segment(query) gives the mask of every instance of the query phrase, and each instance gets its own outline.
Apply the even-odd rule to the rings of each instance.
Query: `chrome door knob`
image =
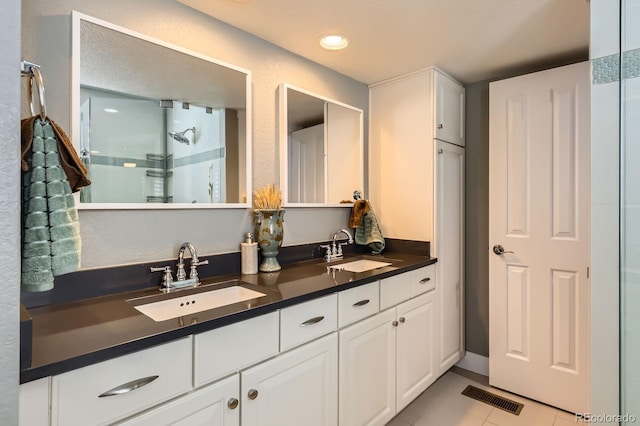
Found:
[[[238,407],[239,403],[238,399],[234,398],[232,398],[228,400],[228,407],[233,410],[234,409]]]
[[[512,251],[505,251],[504,247],[503,246],[498,244],[493,246],[493,252],[497,255],[501,255],[507,253],[515,253]]]
[[[256,399],[258,395],[258,391],[255,389],[250,389],[248,392],[248,397],[250,400],[254,400]]]

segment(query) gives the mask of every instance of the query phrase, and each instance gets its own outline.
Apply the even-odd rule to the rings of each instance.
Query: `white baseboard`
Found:
[[[477,373],[485,376],[489,376],[489,358],[472,352],[467,351],[464,356],[456,365],[457,367]]]

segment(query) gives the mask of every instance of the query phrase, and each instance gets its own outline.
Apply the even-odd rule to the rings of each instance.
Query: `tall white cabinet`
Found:
[[[370,86],[369,197],[374,207],[385,237],[431,242],[431,255],[438,258],[436,269],[438,285],[436,291],[439,344],[436,357],[438,375],[455,364],[464,354],[464,137],[464,113],[465,91],[462,85],[436,68],[429,68],[421,71]]]
[[[464,354],[464,246],[464,189],[465,151],[462,147],[439,140],[435,140],[435,210],[435,231],[434,238],[437,242],[435,256],[438,256],[437,270],[439,289],[438,295],[441,308],[438,315],[441,327],[439,337],[438,371],[442,373],[455,364]]]

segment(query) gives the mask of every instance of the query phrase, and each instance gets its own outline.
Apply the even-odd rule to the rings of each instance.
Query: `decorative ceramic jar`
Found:
[[[255,219],[255,236],[262,255],[262,260],[259,267],[259,271],[264,272],[273,272],[281,269],[276,257],[283,240],[283,218],[285,211],[284,209],[254,209]]]

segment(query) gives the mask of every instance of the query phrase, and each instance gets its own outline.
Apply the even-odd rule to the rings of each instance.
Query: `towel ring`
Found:
[[[36,115],[34,105],[33,94],[33,90],[34,80],[38,90],[39,108],[40,112],[39,115],[42,121],[44,121],[46,117],[46,113],[45,92],[42,76],[38,67],[36,66],[30,66],[31,78],[29,79],[28,90],[29,104],[32,115]]]

